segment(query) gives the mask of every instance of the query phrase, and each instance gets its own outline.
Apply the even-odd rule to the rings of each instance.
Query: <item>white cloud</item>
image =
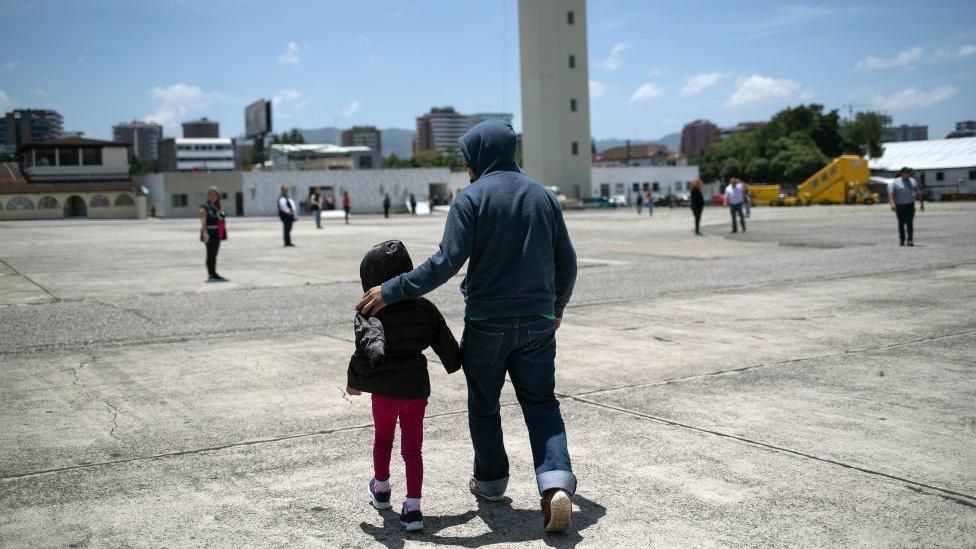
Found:
[[[0,110],[4,110],[11,106],[12,102],[10,98],[4,90],[0,90]]]
[[[282,89],[272,97],[272,103],[274,107],[283,110],[287,108],[288,110],[295,111],[302,109],[308,104],[308,100],[300,90],[290,89]]]
[[[904,67],[913,67],[921,60],[924,48],[916,46],[901,52],[894,58],[881,58],[873,56],[869,56],[865,59],[858,62],[856,68],[870,70]]]
[[[33,95],[38,98],[44,98],[48,96],[47,92],[43,87],[39,86],[33,91]]]
[[[663,93],[663,89],[658,85],[651,82],[647,82],[638,87],[636,91],[632,95],[630,99],[631,103],[650,100],[659,96]]]
[[[359,101],[352,101],[341,113],[343,117],[349,117],[353,115],[359,108]]]
[[[730,97],[726,100],[725,105],[729,107],[735,107],[789,99],[801,86],[793,80],[768,77],[754,74],[739,81],[736,89]]]
[[[658,77],[663,75],[664,71],[661,69],[651,69],[648,71],[648,75],[652,77]]]
[[[822,20],[835,15],[836,9],[826,6],[804,5],[789,5],[779,7],[771,12],[767,10],[768,16],[760,19],[752,27],[753,32],[751,38],[759,38],[791,31],[792,27],[811,24],[818,20]]]
[[[89,50],[90,50],[90,46],[85,46],[80,52],[77,58],[77,64],[84,64],[86,60],[86,55]]]
[[[187,116],[189,112],[203,108],[206,104],[203,89],[181,82],[167,87],[154,87],[149,94],[156,104],[156,110],[145,118],[167,127],[173,127]]]
[[[913,87],[907,88],[894,93],[888,96],[877,95],[873,102],[873,107],[881,109],[908,109],[913,108],[928,107],[944,101],[954,96],[958,91],[956,87],[951,85],[942,85],[927,91],[920,91]]]
[[[301,49],[297,43],[293,41],[289,41],[287,44],[287,50],[278,56],[278,62],[283,65],[296,65],[300,63],[300,58],[299,53]]]
[[[728,73],[720,72],[713,72],[709,73],[699,73],[689,78],[681,91],[681,95],[686,96],[695,95],[716,84],[722,79],[726,77]]]
[[[599,67],[607,71],[613,71],[620,67],[622,63],[620,56],[624,51],[630,48],[631,45],[621,42],[613,46],[607,59],[604,60],[597,63]]]
[[[597,81],[593,80],[589,80],[589,94],[591,99],[596,98],[602,97],[606,93],[607,87],[604,83]]]
[[[10,70],[11,70],[15,69],[18,63],[18,61],[12,60],[8,60],[3,63],[5,69]]]
[[[935,53],[937,57],[958,59],[962,59],[976,54],[976,44],[968,44],[960,47],[958,50],[954,51],[939,50]]]

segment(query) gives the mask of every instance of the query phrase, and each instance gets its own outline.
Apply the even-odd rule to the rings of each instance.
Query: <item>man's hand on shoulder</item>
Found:
[[[381,287],[375,285],[366,292],[358,304],[356,308],[359,313],[366,317],[373,316],[387,305],[383,297]]]

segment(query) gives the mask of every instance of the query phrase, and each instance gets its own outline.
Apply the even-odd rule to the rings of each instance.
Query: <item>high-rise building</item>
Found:
[[[965,120],[956,123],[955,127],[955,131],[949,133],[946,138],[976,137],[976,120]]]
[[[433,107],[430,112],[417,118],[417,133],[413,144],[415,152],[430,150],[436,150],[458,154],[458,138],[479,122],[490,119],[501,119],[511,124],[512,114],[508,113],[478,113],[467,115],[460,114],[452,107],[447,107]]]
[[[887,126],[883,127],[882,140],[883,143],[891,142],[920,141],[928,140],[928,125],[909,125],[903,124],[899,126]]]
[[[591,186],[591,155],[586,0],[519,0],[519,21],[523,150],[523,162],[528,175],[548,186],[558,186],[567,197],[587,197]]]
[[[720,140],[722,136],[721,130],[713,123],[707,120],[699,119],[685,125],[682,131],[680,151],[685,157],[690,157],[701,152],[711,144]]]
[[[184,122],[182,125],[184,138],[219,138],[219,123],[216,121],[210,121],[207,117],[203,117],[198,120]]]
[[[131,144],[134,157],[140,160],[153,160],[158,159],[158,146],[163,134],[162,126],[155,123],[134,120],[130,122],[121,122],[113,127],[113,141]]]
[[[60,138],[63,132],[63,116],[56,111],[47,109],[18,109],[6,113],[3,122],[0,126],[0,154],[13,154],[22,146],[34,142],[54,140]]]
[[[158,168],[160,172],[205,171],[227,171],[235,169],[235,153],[231,138],[168,138],[160,141],[159,148],[159,161]]]
[[[341,145],[345,147],[356,146],[366,146],[376,151],[381,151],[381,131],[374,126],[355,126],[342,132],[341,139]]]
[[[726,139],[738,133],[751,133],[757,131],[768,123],[764,121],[753,121],[751,122],[740,122],[734,126],[723,128],[721,130],[721,138]]]

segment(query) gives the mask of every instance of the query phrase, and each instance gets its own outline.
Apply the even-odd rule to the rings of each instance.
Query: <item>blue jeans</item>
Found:
[[[738,215],[740,222],[741,220],[742,230],[745,232],[746,228],[745,218],[743,214],[743,203],[736,204],[730,204],[730,210],[732,218],[732,232],[738,232],[737,221],[736,216]]]
[[[528,429],[539,493],[557,487],[573,494],[576,488],[576,478],[572,471],[564,425],[554,391],[554,381],[556,347],[554,322],[542,316],[528,316],[475,321],[467,319],[461,344],[464,371],[468,387],[468,413],[470,434],[474,450],[474,478],[480,489],[490,495],[501,495],[506,491],[509,475],[509,463],[503,440],[499,400],[507,372],[514,387]]]
[[[314,218],[316,226],[316,228],[321,228],[321,209],[315,209],[314,212]]]

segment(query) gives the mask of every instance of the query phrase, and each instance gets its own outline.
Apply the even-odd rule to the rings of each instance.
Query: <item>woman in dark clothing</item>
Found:
[[[704,204],[704,197],[701,188],[702,184],[700,180],[695,180],[692,186],[690,200],[690,204],[695,220],[695,227],[694,231],[696,235],[702,236],[700,229],[700,222]]]
[[[206,264],[209,277],[207,282],[223,282],[228,280],[216,273],[216,259],[220,245],[221,235],[218,229],[218,224],[224,220],[225,214],[221,207],[218,189],[214,187],[210,187],[207,192],[207,202],[201,206],[199,214],[201,226],[201,241],[206,245]]]

